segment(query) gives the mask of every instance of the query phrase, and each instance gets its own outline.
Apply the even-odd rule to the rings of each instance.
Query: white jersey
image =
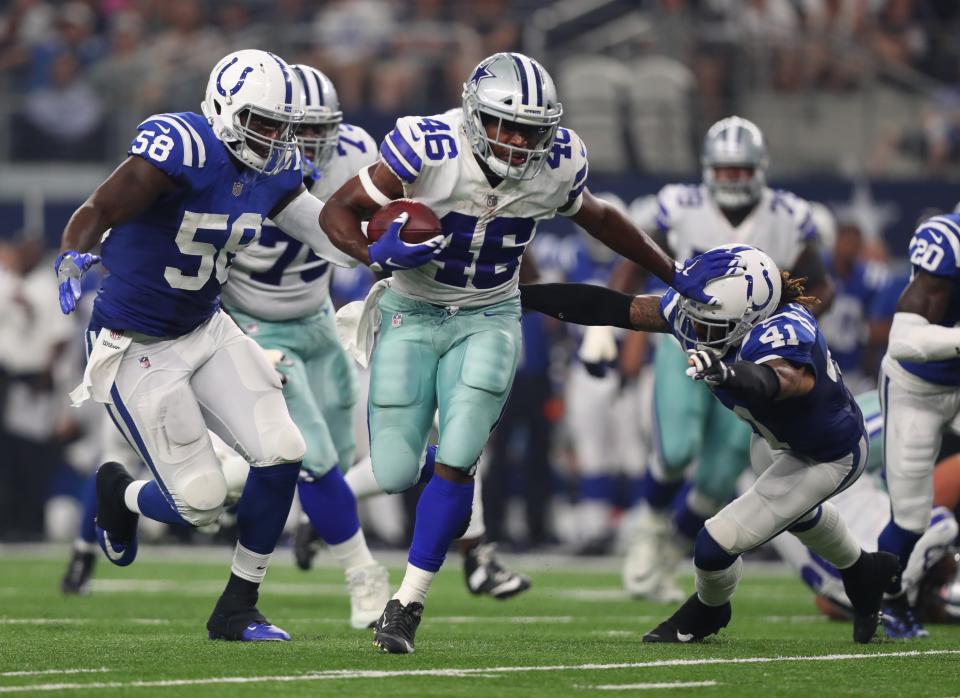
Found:
[[[328,299],[331,274],[330,264],[317,256],[305,245],[289,236],[269,221],[264,221],[259,239],[238,253],[230,270],[229,279],[222,292],[222,300],[226,306],[268,321],[281,321],[307,317],[319,311]],[[323,174],[310,185],[311,193],[324,201],[360,170],[376,160],[376,143],[364,129],[342,123],[339,128],[339,143]]]
[[[865,474],[844,491],[829,500],[836,506],[854,539],[867,552],[876,552],[878,538],[890,519],[890,499],[877,478]],[[839,572],[831,565],[808,549],[794,536],[782,534],[772,539],[772,544],[779,554],[812,590],[844,606],[850,605],[845,593]],[[913,551],[903,575],[903,586],[913,598],[925,573],[940,560],[957,535],[957,523],[950,511],[943,507],[933,509],[931,523]]]
[[[765,251],[782,270],[793,269],[806,244],[816,238],[817,233],[809,203],[789,192],[764,188],[759,202],[738,226],[733,226],[717,205],[705,185],[670,184],[663,187],[658,194],[655,201],[641,207],[637,222],[645,231],[657,230],[665,236],[669,248],[677,260],[685,260],[714,247],[730,243],[745,243]]]
[[[520,258],[533,237],[537,220],[551,218],[563,207],[562,215],[573,215],[579,210],[588,172],[586,149],[578,136],[569,129],[559,128],[553,148],[541,172],[530,181],[505,180],[492,187],[476,158],[462,126],[463,113],[460,109],[429,117],[402,117],[380,147],[381,161],[403,182],[405,195],[429,206],[442,221],[444,234],[449,237],[445,248],[434,260],[419,268],[395,272],[390,287],[405,296],[445,306],[481,306],[495,303],[517,296]]]

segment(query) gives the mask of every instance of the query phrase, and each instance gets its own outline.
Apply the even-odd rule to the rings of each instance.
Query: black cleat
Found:
[[[705,605],[695,592],[671,617],[643,636],[642,641],[649,643],[681,643],[698,642],[727,626],[733,613],[729,602],[717,607]]]
[[[89,593],[89,587],[96,560],[94,552],[90,551],[83,552],[74,549],[66,572],[61,581],[61,592],[66,595],[85,595]]]
[[[412,602],[406,606],[402,605],[398,599],[391,599],[387,604],[382,614],[374,626],[375,634],[374,643],[381,651],[398,654],[414,653],[414,637],[421,620],[423,605],[418,602]]]
[[[134,480],[120,463],[108,462],[99,467],[96,476],[97,510],[96,515],[96,533],[100,546],[110,561],[119,566],[126,566],[132,563],[137,553],[137,526],[140,514],[129,511],[125,503],[124,496],[126,488]]]
[[[309,571],[312,567],[313,560],[322,546],[322,542],[314,527],[307,518],[303,517],[298,523],[295,530],[293,549],[296,566],[303,571]]]
[[[868,553],[864,552],[855,564],[841,572],[844,589],[854,610],[853,631],[853,641],[862,644],[869,643],[874,636],[881,619],[880,612],[884,592],[889,585],[898,579],[900,572],[900,563],[895,555],[885,552]]]
[[[495,545],[488,543],[474,546],[468,550],[464,557],[464,572],[467,588],[473,595],[480,595],[485,594],[499,600],[507,599],[523,592],[530,588],[531,582],[528,577],[505,568],[495,556]]]
[[[257,595],[243,597],[233,594],[224,593],[220,598],[206,625],[209,639],[221,639],[231,641],[290,641],[290,635],[282,629],[271,624],[256,608]]]

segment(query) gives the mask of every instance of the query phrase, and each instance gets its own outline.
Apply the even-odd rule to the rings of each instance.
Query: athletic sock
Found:
[[[300,502],[304,512],[322,540],[330,546],[342,543],[353,537],[360,528],[356,500],[339,469],[335,467],[322,476],[316,477],[305,471],[301,472],[297,486]]]
[[[398,599],[403,606],[406,606],[413,602],[423,603],[436,572],[432,572],[421,569],[408,562],[405,574],[400,587],[397,592],[393,595],[392,599]]]
[[[340,543],[328,545],[330,552],[339,563],[346,573],[357,568],[367,566],[375,563],[367,545],[364,534],[362,529],[358,528],[356,532],[349,538]]]
[[[173,525],[183,526],[190,525],[179,513],[166,497],[155,480],[146,481],[141,480],[130,483],[127,487],[124,496],[127,508],[131,511],[140,513],[151,519]]]
[[[656,478],[652,472],[653,468],[648,468],[644,475],[641,485],[641,498],[649,504],[652,508],[661,510],[670,505],[676,495],[683,486],[684,482],[682,479],[673,482],[661,481]]]
[[[97,506],[96,489],[96,475],[94,474],[88,480],[84,486],[82,502],[83,506],[82,518],[80,524],[79,536],[78,541],[82,541],[91,546],[96,546],[97,542],[95,527],[95,522]]]
[[[835,506],[825,501],[813,514],[793,525],[788,530],[813,552],[818,555],[838,569],[845,569],[850,567],[860,558],[861,548],[850,532]]]
[[[251,468],[237,507],[238,542],[246,549],[256,554],[268,554],[273,551],[285,525],[295,491],[301,463],[299,462]]]
[[[891,519],[881,533],[878,540],[878,550],[892,553],[898,557],[901,565],[901,570],[905,570],[911,554],[923,534],[913,532],[903,528],[896,524],[891,517]],[[890,588],[888,592],[894,595],[901,593],[902,589],[898,578],[895,588]]]

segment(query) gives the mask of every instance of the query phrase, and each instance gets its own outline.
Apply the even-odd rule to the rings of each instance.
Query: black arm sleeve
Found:
[[[584,325],[611,326],[633,329],[630,320],[630,310],[633,296],[590,284],[561,283],[520,285],[522,308],[530,310],[535,310],[568,322]]]
[[[753,403],[766,403],[776,398],[780,391],[780,381],[775,371],[768,366],[747,361],[737,361],[730,367],[732,375],[723,383],[723,388],[729,391],[746,402]]]

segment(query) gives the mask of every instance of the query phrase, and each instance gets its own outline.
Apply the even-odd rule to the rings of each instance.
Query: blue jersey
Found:
[[[947,214],[933,217],[921,223],[911,239],[909,252],[913,275],[922,272],[952,281],[952,293],[944,317],[935,324],[947,327],[953,327],[960,323],[960,214]],[[931,383],[954,386],[960,385],[960,358],[923,363],[904,361],[898,362],[905,370]]]
[[[865,432],[861,411],[846,387],[814,318],[806,308],[797,304],[788,304],[765,322],[752,328],[743,339],[737,352],[728,352],[723,361],[728,364],[741,360],[761,364],[779,357],[798,365],[809,366],[815,377],[814,389],[804,395],[784,400],[772,400],[764,406],[762,412],[754,413],[722,387],[713,389],[714,394],[725,406],[751,425],[755,433],[766,439],[773,449],[788,450],[815,461],[824,462],[836,460],[852,452]],[[679,297],[672,288],[662,297],[660,306],[661,314],[685,349],[696,348],[684,336],[696,336],[692,327],[682,328],[678,317]]]
[[[873,262],[857,262],[846,278],[834,277],[836,294],[829,310],[819,318],[819,325],[828,342],[833,358],[843,372],[861,369],[863,351],[868,335],[868,323],[875,300],[887,282],[889,274],[886,265]]]
[[[204,117],[194,113],[172,113],[152,116],[140,124],[128,153],[143,158],[166,174],[177,185],[175,190],[162,196],[140,215],[113,228],[102,244],[102,260],[109,272],[95,301],[92,324],[103,328],[131,330],[152,336],[179,336],[194,330],[218,310],[220,291],[237,250],[258,238],[264,218],[284,198],[303,185],[299,153],[278,175],[263,176],[234,159],[215,135]]]

